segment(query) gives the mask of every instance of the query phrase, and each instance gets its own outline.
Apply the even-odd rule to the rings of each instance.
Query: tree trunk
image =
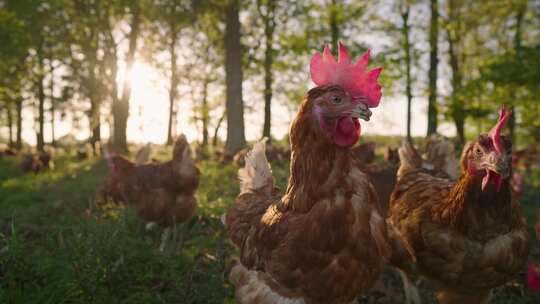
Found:
[[[453,0],[448,0],[448,17],[455,23],[453,27],[447,27],[446,29],[448,44],[448,51],[450,59],[450,65],[452,73],[451,80],[451,84],[452,88],[450,113],[455,125],[459,147],[463,146],[465,142],[464,126],[465,122],[465,106],[461,97],[462,81],[462,76],[461,65],[465,59],[462,57],[461,63],[458,53],[460,45],[462,32],[461,27],[462,26],[459,13],[458,7],[456,7],[457,3]]]
[[[214,133],[212,144],[212,146],[215,148],[217,146],[218,138],[218,133],[220,129],[222,123],[225,117],[226,113],[227,112],[224,112],[219,119],[217,123],[215,128]]]
[[[51,143],[54,147],[55,145],[55,103],[56,103],[54,95],[54,72],[55,68],[53,64],[52,55],[49,62],[50,78],[51,76],[49,85],[50,93],[49,100],[50,98],[50,111],[51,119],[50,121],[51,125]]]
[[[101,106],[100,101],[93,97],[91,101],[90,116],[90,128],[92,133],[91,134],[90,142],[93,148],[95,154],[96,150],[95,152],[96,143],[101,141],[101,137],[100,118],[100,112]]]
[[[129,76],[134,62],[137,45],[137,41],[139,33],[140,19],[140,8],[138,2],[134,0],[132,10],[132,18],[130,26],[129,41],[129,47],[126,58],[125,77],[123,84],[122,94],[120,99],[118,99],[113,109],[114,123],[114,144],[117,150],[125,153],[127,150],[127,122],[129,115],[129,101],[131,93],[131,84],[129,80]]]
[[[450,58],[450,64],[452,72],[451,82],[452,86],[451,105],[451,114],[455,124],[459,146],[463,146],[465,142],[464,126],[465,120],[465,111],[463,102],[460,95],[462,80],[458,57],[456,49],[456,41],[451,37],[451,33],[449,31],[448,34],[449,52]]]
[[[209,136],[208,130],[209,118],[208,94],[208,88],[209,82],[210,82],[208,78],[205,78],[203,84],[202,110],[202,122],[203,128],[202,132],[203,138],[202,144],[203,148],[208,148]]]
[[[240,38],[239,0],[230,0],[226,9],[225,49],[226,94],[227,135],[225,153],[229,155],[233,155],[245,146],[244,111],[242,96],[242,48]]]
[[[171,34],[170,39],[169,51],[171,58],[171,72],[169,92],[169,117],[168,124],[167,141],[167,145],[172,145],[174,136],[173,131],[175,131],[176,121],[176,114],[175,103],[178,93],[177,87],[178,85],[177,64],[176,45],[178,37],[178,32],[174,23],[171,23],[169,27],[170,33]]]
[[[338,0],[332,0],[331,3],[329,21],[330,29],[331,33],[332,47],[336,48],[338,43],[340,34],[339,31],[339,22],[338,18],[339,10],[339,5]],[[273,1],[268,1],[271,2]]]
[[[438,57],[438,15],[439,17],[438,8],[438,0],[431,0],[431,10],[430,33],[429,39],[430,45],[430,56],[429,79],[428,106],[428,122],[427,135],[429,135],[437,132],[438,123],[437,116],[437,79]]]
[[[515,55],[519,58],[521,51],[521,39],[522,25],[525,12],[527,5],[520,5],[517,12],[516,17],[516,26],[514,40]],[[510,90],[510,99],[513,103],[510,106],[510,110],[512,114],[509,119],[508,124],[510,132],[510,136],[511,140],[515,143],[516,118],[516,108],[513,102],[516,98],[514,90]]]
[[[39,47],[37,51],[38,65],[37,93],[38,101],[38,121],[37,142],[37,147],[38,151],[43,151],[44,145],[44,106],[45,102],[44,79],[44,67],[43,56],[41,50]]]
[[[101,99],[102,93],[100,80],[96,77],[96,73],[95,69],[97,65],[97,49],[90,53],[88,61],[91,62],[89,70],[89,82],[89,96],[90,102],[89,121],[91,133],[90,140],[89,140],[93,150],[94,155],[98,154],[96,150],[96,143],[101,141]],[[112,136],[115,133],[111,133]]]
[[[22,148],[22,108],[23,102],[22,97],[18,96],[15,103],[16,107],[16,149],[19,150]]]
[[[407,107],[407,139],[410,143],[411,139],[411,115],[412,97],[411,78],[411,62],[409,33],[410,28],[408,23],[409,17],[410,7],[406,4],[405,10],[402,14],[403,27],[402,28],[403,41],[403,45],[405,53],[406,75],[406,85]]]
[[[265,84],[264,93],[265,106],[264,111],[263,137],[267,137],[271,141],[271,109],[273,76],[272,72],[272,68],[274,57],[273,45],[275,24],[275,11],[276,5],[275,1],[268,1],[267,10],[266,14],[263,18],[265,22],[265,28],[266,46],[265,50],[264,73],[264,80]]]
[[[9,137],[8,135],[9,141],[9,147],[13,147],[14,142],[13,137],[13,115],[11,105],[6,105],[5,107],[6,111],[8,127]]]

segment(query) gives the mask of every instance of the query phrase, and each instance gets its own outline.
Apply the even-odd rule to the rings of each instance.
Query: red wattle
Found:
[[[346,117],[340,118],[337,122],[337,124],[333,135],[335,144],[341,147],[350,147],[354,145],[358,140],[360,136],[361,127],[359,121],[355,118]]]
[[[489,170],[490,169],[485,169],[486,173],[482,180],[482,186],[481,188],[483,192],[492,178],[494,182],[496,187],[496,191],[499,192],[501,189],[503,181],[501,176],[498,174]]]
[[[487,169],[486,168],[486,173],[482,180],[482,186],[481,188],[483,192],[487,186],[487,185],[489,182],[491,175],[491,171]]]

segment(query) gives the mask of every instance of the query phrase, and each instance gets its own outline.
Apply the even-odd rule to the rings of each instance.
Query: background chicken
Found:
[[[25,172],[29,172],[38,173],[50,169],[54,169],[54,163],[52,159],[52,152],[51,148],[36,154],[30,152],[24,155],[21,162],[21,169]]]
[[[138,150],[135,156],[134,160],[136,164],[141,165],[146,163],[150,160],[150,156],[152,151],[152,148],[151,143],[147,143],[147,144]]]
[[[108,151],[110,149],[105,149],[104,157],[107,162],[110,172],[101,185],[97,188],[97,197],[104,203],[110,200],[116,204],[118,204],[126,201],[121,190],[121,182],[120,169],[128,170],[134,164],[125,157],[120,156],[115,152]],[[150,160],[151,150],[151,145],[147,144],[138,150],[135,155],[134,163],[136,166],[145,164]]]
[[[355,146],[351,149],[353,156],[357,158],[357,160],[360,164],[365,165],[372,163],[375,159],[376,154],[375,156],[376,143],[374,142],[369,142],[365,143],[362,143]]]
[[[372,160],[375,156],[374,152],[375,148],[375,143],[369,143],[369,146],[363,145],[359,145],[355,151],[358,160],[364,160],[359,162],[363,172],[367,174],[377,193],[383,213],[386,218],[389,204],[390,196],[397,182],[397,173],[399,166],[399,157],[396,149],[387,147],[384,156],[385,163],[368,162],[365,160]],[[419,158],[419,166],[425,168],[434,169],[448,177],[457,178],[458,164],[455,154],[453,143],[445,137],[437,135],[433,135],[427,138],[424,150],[425,158]]]
[[[459,176],[459,164],[457,160],[453,143],[445,137],[438,134],[433,134],[427,137],[424,156],[422,160],[422,167],[433,170],[434,171],[446,173],[450,178],[455,179]]]
[[[282,162],[290,158],[290,150],[283,148],[277,144],[267,140],[266,143],[266,155],[267,159],[271,162],[275,161]],[[245,166],[245,158],[250,149],[245,148],[234,154],[233,161],[237,166],[241,167]]]
[[[13,156],[17,155],[17,150],[13,148],[8,146],[9,145],[0,144],[0,157],[7,156]]]
[[[398,174],[398,182],[391,198],[389,224],[389,233],[399,246],[395,246],[396,250],[391,262],[410,275],[420,274],[434,281],[439,289],[437,295],[439,303],[486,303],[491,289],[508,281],[522,270],[528,254],[528,232],[518,204],[512,197],[509,181],[511,174],[511,142],[499,135],[510,114],[503,109],[498,124],[486,135],[481,135],[463,149],[461,161],[461,175],[457,181],[447,178],[440,178],[436,171],[422,168],[420,157],[411,145],[405,144],[400,150],[401,165]],[[414,295],[410,289],[405,291],[409,299]],[[416,262],[407,255],[410,250],[416,258]]]
[[[384,221],[381,216],[375,192],[365,175],[359,169],[350,149],[359,139],[360,129],[358,118],[368,120],[371,113],[367,106],[377,106],[380,95],[366,93],[365,97],[375,95],[373,99],[357,100],[339,85],[316,82],[319,86],[309,91],[290,129],[290,137],[292,154],[290,177],[285,195],[280,198],[279,191],[275,187],[269,164],[266,159],[264,142],[258,143],[247,157],[245,167],[239,171],[241,182],[241,192],[227,214],[226,221],[229,237],[240,248],[240,261],[231,269],[230,278],[236,288],[237,303],[351,303],[358,293],[371,287],[382,268],[384,257],[389,254]],[[346,50],[340,45],[340,63],[350,64]],[[324,53],[326,63],[334,60],[326,47]],[[366,54],[358,66],[366,67],[368,58]],[[314,69],[322,68],[312,61],[312,77],[315,81]],[[370,72],[372,78],[375,82],[379,72]]]
[[[178,246],[179,239],[180,227],[176,226],[185,222],[192,217],[196,208],[195,192],[199,182],[199,171],[193,161],[189,145],[185,137],[181,135],[174,145],[172,160],[159,164],[147,164],[139,165],[119,155],[113,155],[110,160],[112,165],[111,175],[106,182],[113,199],[120,200],[136,210],[137,215],[144,221],[154,223],[166,228],[163,234],[160,250],[164,251],[170,239],[173,243],[172,251]],[[138,161],[145,161],[141,156]]]

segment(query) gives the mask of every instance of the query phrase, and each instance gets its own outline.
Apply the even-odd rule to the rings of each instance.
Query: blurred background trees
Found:
[[[225,153],[231,155],[245,146],[247,138],[283,136],[289,117],[310,85],[307,67],[310,56],[325,44],[343,40],[356,57],[370,47],[376,63],[384,66],[385,100],[397,100],[403,117],[393,119],[402,123],[401,135],[413,136],[412,126],[421,119],[427,123],[423,135],[442,131],[455,136],[458,143],[463,144],[470,134],[486,129],[495,119],[497,108],[503,103],[513,108],[515,113],[510,124],[511,135],[522,145],[540,138],[540,34],[540,2],[532,0],[473,1],[457,0],[394,0],[372,1],[332,0],[201,0],[138,0],[8,0],[0,3],[0,75],[1,139],[12,147],[20,149],[26,141],[41,149],[69,133],[95,146],[98,142],[109,142],[119,151],[126,151],[128,140],[141,140],[128,126],[138,110],[132,105],[134,78],[138,77],[137,66],[148,67],[161,76],[155,85],[166,90],[167,112],[158,123],[166,130],[155,139],[170,144],[176,135],[190,128],[205,149],[212,143],[224,145]],[[146,99],[140,111],[157,111],[154,97]],[[418,117],[415,107],[426,115]]]

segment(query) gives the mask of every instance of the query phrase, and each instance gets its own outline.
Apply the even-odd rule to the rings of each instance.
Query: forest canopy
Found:
[[[35,144],[40,151],[47,144],[54,145],[69,138],[88,143],[109,142],[120,150],[128,150],[127,141],[151,141],[172,143],[175,136],[184,132],[204,146],[225,144],[225,150],[232,154],[244,147],[247,139],[266,137],[282,138],[303,95],[312,86],[307,69],[310,56],[328,43],[335,49],[338,41],[344,41],[355,59],[369,48],[374,56],[374,65],[384,67],[382,78],[384,89],[382,107],[374,114],[383,116],[384,125],[374,125],[372,133],[388,131],[407,136],[441,132],[455,137],[460,144],[495,121],[497,108],[504,103],[515,112],[508,129],[520,146],[540,138],[540,28],[540,2],[531,0],[471,1],[457,0],[395,0],[373,1],[331,0],[204,0],[140,0],[8,0],[0,3],[0,139],[18,150],[27,144]]]

